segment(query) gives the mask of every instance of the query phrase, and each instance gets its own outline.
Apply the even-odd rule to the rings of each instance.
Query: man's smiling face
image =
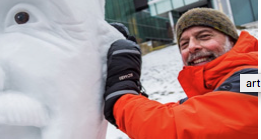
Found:
[[[234,44],[233,42],[229,40],[229,37],[222,33],[214,29],[207,27],[199,26],[195,26],[187,29],[183,32],[181,36],[179,45],[180,47],[180,54],[181,52],[183,62],[185,66],[197,66],[204,65],[218,57],[222,55],[228,51],[232,48]]]

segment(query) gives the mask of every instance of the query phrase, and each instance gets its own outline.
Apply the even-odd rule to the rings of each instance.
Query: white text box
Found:
[[[240,92],[261,92],[261,74],[240,74]]]

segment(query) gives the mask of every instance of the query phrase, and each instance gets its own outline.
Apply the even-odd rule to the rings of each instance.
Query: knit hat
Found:
[[[235,26],[227,16],[219,11],[209,8],[196,8],[192,9],[183,14],[179,19],[177,23],[176,29],[177,33],[177,42],[179,45],[179,41],[181,36],[184,31],[190,27],[195,26],[204,26],[212,28],[217,30],[231,37],[236,42],[238,38],[238,36],[237,31]]]

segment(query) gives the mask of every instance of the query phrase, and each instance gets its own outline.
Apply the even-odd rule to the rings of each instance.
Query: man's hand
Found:
[[[123,34],[123,35],[126,39],[134,42],[137,43],[137,41],[135,37],[131,35],[130,34],[128,29],[124,24],[116,22],[112,23],[110,23],[110,25],[117,29],[119,32]]]
[[[140,94],[141,86],[140,82],[141,64],[141,52],[139,46],[135,43],[131,41],[127,40],[119,40],[114,42],[108,52],[107,72],[107,76],[105,92],[104,96],[105,102],[105,106],[104,113],[105,117],[108,121],[116,126],[115,120],[113,114],[113,107],[115,103],[122,95],[127,94]]]

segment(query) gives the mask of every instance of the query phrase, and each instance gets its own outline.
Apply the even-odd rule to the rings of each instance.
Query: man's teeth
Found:
[[[192,63],[197,64],[208,60],[207,59],[207,58],[201,58],[196,60]]]

